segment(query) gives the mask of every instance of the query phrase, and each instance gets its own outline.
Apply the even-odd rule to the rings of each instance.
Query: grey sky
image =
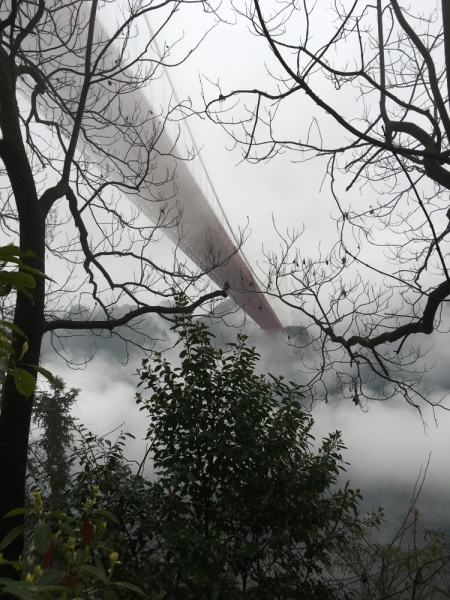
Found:
[[[355,486],[366,490],[364,507],[383,505],[392,511],[398,510],[401,503],[408,500],[421,466],[426,465],[430,451],[432,455],[423,498],[423,514],[434,525],[450,526],[449,516],[445,512],[450,492],[450,413],[424,408],[423,419],[427,425],[425,429],[418,413],[399,400],[371,404],[367,414],[336,394],[329,403],[316,406],[313,413],[316,422],[314,433],[318,439],[336,429],[341,430],[348,449],[344,458],[350,463],[347,474]],[[276,251],[279,242],[272,221],[273,217],[280,231],[306,226],[301,240],[302,252],[314,254],[319,244],[326,248],[334,235],[335,227],[331,217],[337,213],[327,183],[322,186],[324,162],[320,160],[299,164],[290,162],[297,157],[284,154],[268,163],[253,165],[241,162],[240,150],[228,151],[232,143],[225,133],[208,121],[192,117],[190,123],[197,145],[202,148],[203,160],[229,219],[236,230],[249,220],[251,233],[244,249],[254,268],[264,263],[263,250]],[[68,386],[81,388],[79,408],[81,422],[98,433],[104,433],[125,422],[123,429],[134,433],[138,439],[129,449],[137,457],[142,450],[146,424],[134,402],[135,386],[139,379],[133,375],[143,356],[133,351],[127,366],[119,365],[116,357],[123,349],[116,341],[96,340],[99,351],[83,372],[69,370],[62,361],[49,351],[45,354],[45,366],[66,380]],[[190,96],[195,107],[202,108],[199,74],[220,82],[224,93],[240,87],[249,87],[264,76],[264,58],[269,65],[271,58],[263,43],[250,36],[242,25],[219,25],[185,64],[171,74],[179,99]],[[251,322],[243,328],[262,355],[261,370],[300,381],[299,355],[281,342],[279,335],[258,330]],[[440,394],[450,390],[449,353],[445,337],[435,334],[423,342],[433,348],[427,358],[428,364],[437,364],[425,380],[426,384]],[[211,20],[211,16],[187,18],[182,7],[180,14],[186,34],[185,48],[189,46]],[[295,121],[309,118],[309,105],[301,102],[286,118],[286,126],[296,126]],[[273,303],[284,325],[301,325],[300,318],[280,305]],[[84,340],[74,339],[70,344],[80,358],[89,354],[93,337]],[[170,324],[153,317],[151,328],[157,338],[165,339]],[[220,335],[230,342],[237,331],[220,327]]]

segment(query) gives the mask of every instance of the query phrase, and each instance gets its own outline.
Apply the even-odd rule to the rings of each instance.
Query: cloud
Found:
[[[447,509],[450,492],[449,461],[450,441],[447,433],[450,425],[450,413],[443,411],[436,412],[438,427],[432,411],[424,408],[424,425],[417,411],[400,399],[370,403],[368,412],[364,412],[350,401],[335,393],[328,404],[320,403],[313,408],[315,447],[319,447],[322,439],[335,430],[341,431],[346,448],[344,459],[349,464],[340,484],[350,479],[354,488],[361,488],[364,498],[362,508],[365,513],[379,506],[385,507],[391,533],[404,517],[417,477],[426,464],[431,452],[431,459],[424,488],[419,503],[425,524],[450,530],[450,516]],[[84,371],[72,370],[47,347],[45,365],[65,380],[68,386],[81,388],[77,417],[90,429],[100,436],[118,427],[135,435],[137,441],[129,440],[126,454],[135,460],[141,460],[145,450],[145,438],[148,422],[145,412],[140,412],[135,403],[135,395],[138,378],[136,373],[145,354],[134,346],[130,353],[128,364],[124,366],[116,360],[124,343],[115,338],[95,338],[97,353]],[[236,327],[230,327],[219,321],[210,325],[217,345],[223,347],[235,340],[238,330],[249,335],[249,344],[254,345],[262,357],[256,371],[262,373],[283,374],[286,379],[301,382],[301,357],[282,341],[280,333],[261,330],[250,320],[242,328],[242,315],[236,314],[228,318]],[[156,343],[158,349],[171,348],[165,352],[166,358],[175,364],[181,349],[172,347],[177,337],[167,329],[164,321],[153,318],[148,322],[146,333],[160,339]],[[80,356],[91,348],[92,338],[76,337],[68,340],[68,349]],[[443,389],[447,376],[445,368],[440,366],[436,377],[435,386]],[[439,337],[434,352],[444,352]],[[434,371],[428,376],[433,379]],[[152,474],[150,465],[147,473]]]

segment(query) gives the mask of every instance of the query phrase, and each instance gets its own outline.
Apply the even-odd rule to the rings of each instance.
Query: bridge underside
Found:
[[[160,222],[162,206],[182,211],[181,227],[169,227],[162,229],[166,234],[220,289],[227,287],[229,296],[263,329],[282,329],[282,325],[267,300],[248,266],[226,230],[185,162],[177,161],[175,172],[175,196],[173,185],[169,195],[171,200],[166,203],[163,192],[160,199],[153,197],[150,191],[152,182],[143,182],[139,195],[123,193],[154,223]],[[132,165],[146,164],[147,155],[140,156],[139,146],[135,148],[129,141],[117,136],[115,130],[109,131],[107,125],[103,125],[101,139],[95,141],[101,145],[103,140],[114,140],[114,154],[123,158],[123,171],[129,170],[133,176]],[[176,145],[162,125],[162,119],[155,115],[142,123],[141,139],[149,141],[150,146],[156,142],[158,157],[171,156]],[[154,115],[148,96],[150,90],[135,89],[128,92],[120,107],[117,100],[108,104],[111,114],[124,114],[128,108],[132,114]],[[116,48],[110,46],[104,58],[106,70],[109,64],[113,72],[120,58]],[[96,153],[90,144],[79,141],[79,151],[90,155],[92,163],[96,165]],[[99,40],[107,40],[109,35],[98,19],[94,31]],[[98,130],[98,124],[92,115],[83,119],[83,126],[92,131]],[[90,7],[85,1],[86,18],[90,17]],[[58,117],[59,106],[53,106],[54,118]],[[107,154],[102,159],[102,168],[107,165]],[[61,13],[61,21],[70,17]],[[109,163],[114,173],[114,165]],[[86,35],[87,29],[80,35]],[[26,98],[28,92],[23,91]]]
[[[181,223],[182,236],[176,228],[165,229],[166,235],[201,269],[206,271],[211,280],[220,288],[229,287],[228,294],[238,306],[244,310],[262,329],[281,330],[283,326],[268,302],[264,294],[241,255],[186,166],[183,162],[178,162],[176,183],[178,190],[177,200],[183,213]],[[140,200],[138,205],[153,222],[157,221],[161,205],[151,201],[147,202]]]

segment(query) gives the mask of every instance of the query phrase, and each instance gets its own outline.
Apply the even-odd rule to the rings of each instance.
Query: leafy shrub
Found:
[[[13,377],[17,390],[27,398],[34,392],[36,383],[35,378],[26,370],[20,367],[21,362],[28,349],[28,344],[25,333],[16,325],[10,321],[0,320],[0,374],[5,372]],[[0,297],[8,296],[13,290],[21,293],[32,299],[32,291],[36,284],[34,277],[48,278],[44,273],[23,263],[22,258],[32,258],[36,255],[30,250],[23,252],[11,243],[10,245],[0,247]],[[20,353],[14,352],[12,345],[13,333],[24,339]],[[25,365],[32,368],[51,381],[55,381],[52,375],[44,368],[33,365]],[[19,270],[6,270],[9,265],[15,265]]]
[[[337,477],[344,468],[341,453],[343,447],[339,431],[329,435],[316,453],[311,449],[313,419],[303,409],[300,387],[279,377],[258,375],[255,371],[259,356],[254,348],[248,347],[246,335],[238,335],[228,352],[215,348],[206,325],[185,315],[177,319],[181,365],[173,368],[159,353],[151,361],[146,359],[140,372],[141,384],[150,391],[150,398],[138,393],[138,403],[150,416],[148,437],[158,478],[155,492],[160,520],[156,534],[160,541],[159,575],[165,598],[213,599],[218,598],[327,598],[339,591],[329,572],[335,550],[346,543],[350,535],[365,526],[356,513],[361,495],[347,484],[342,491],[335,488]]]
[[[149,391],[137,394],[137,403],[151,418],[147,438],[157,480],[151,483],[142,476],[144,461],[136,468],[123,456],[127,434],[120,433],[116,441],[94,435],[83,428],[78,428],[78,444],[71,457],[72,472],[63,494],[49,499],[53,512],[58,506],[79,523],[79,538],[84,517],[76,516],[71,507],[81,503],[95,481],[102,491],[95,498],[98,514],[114,514],[103,533],[97,553],[114,548],[121,560],[114,567],[115,577],[141,588],[147,598],[164,600],[242,598],[310,599],[345,598],[350,593],[344,582],[335,578],[335,555],[367,527],[356,511],[361,495],[347,484],[339,491],[336,480],[345,467],[341,454],[344,448],[339,431],[329,435],[315,452],[312,446],[312,417],[303,410],[300,386],[279,377],[257,375],[258,354],[241,334],[225,351],[214,347],[207,325],[184,314],[176,323],[181,349],[179,366],[173,366],[160,354],[155,353],[152,360],[145,359],[140,374],[140,386]],[[120,598],[130,600],[137,596],[130,588],[121,587]],[[100,569],[90,553],[89,566]],[[374,514],[368,522],[378,524],[380,517]],[[84,550],[80,541],[80,558]]]
[[[6,561],[0,553],[0,564],[9,564],[22,573],[22,581],[16,581],[6,578],[0,578],[0,592],[16,598],[39,600],[47,598],[65,600],[86,599],[119,600],[115,590],[125,589],[132,590],[134,595],[143,595],[142,591],[134,585],[113,580],[112,575],[119,562],[119,554],[103,540],[108,522],[117,523],[116,517],[108,511],[95,508],[95,501],[99,491],[98,486],[93,486],[90,498],[86,499],[83,507],[77,510],[76,516],[71,516],[60,510],[45,513],[40,492],[33,492],[34,504],[33,508],[21,508],[11,511],[5,518],[20,514],[28,515],[29,521],[11,531],[0,543],[0,551],[19,535],[30,528],[30,520],[35,523],[32,527],[32,536],[33,554],[38,556],[39,563],[31,566],[25,561]],[[56,562],[60,567],[54,566]]]

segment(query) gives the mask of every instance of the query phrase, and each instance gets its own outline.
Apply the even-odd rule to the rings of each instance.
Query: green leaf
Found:
[[[96,567],[87,565],[85,565],[80,568],[80,573],[83,575],[89,575],[101,580],[105,583],[108,583],[108,580],[106,576],[101,570]]]
[[[12,323],[8,321],[0,320],[0,325],[2,325],[10,329],[19,335],[26,338],[27,337],[25,334],[19,327]]]
[[[27,297],[31,300],[33,300],[33,296],[32,295],[22,284],[18,283],[17,282],[14,286],[14,288]]]
[[[14,560],[10,561],[5,559],[3,559],[3,564],[7,564],[12,566],[16,571],[20,571],[27,567],[27,563],[22,560]]]
[[[82,597],[85,587],[84,583],[80,582],[81,583],[77,583],[73,589],[73,596],[76,597]]]
[[[44,278],[48,280],[52,281],[46,274],[39,270],[34,268],[27,265],[21,264],[20,269],[21,267],[21,271],[26,271],[33,274],[33,275]]]
[[[36,284],[34,278],[30,275],[26,273],[16,272],[0,272],[2,282],[5,282],[23,294],[31,299],[33,299],[31,294],[27,288],[34,288]]]
[[[33,535],[33,542],[36,550],[41,557],[48,549],[51,543],[51,531],[49,526],[46,523],[42,522],[37,524],[34,528]]]
[[[124,582],[111,582],[112,584],[120,589],[127,589],[133,591],[142,595],[146,594],[138,587],[132,584]]]
[[[62,522],[61,521],[58,525],[59,528],[61,532],[73,537],[75,535],[74,530],[73,528],[66,524]]]
[[[110,590],[106,590],[104,596],[104,600],[119,600],[118,596],[116,595],[114,591]]]
[[[52,586],[62,581],[67,575],[65,571],[53,568],[52,569],[48,569],[44,571],[40,577],[37,582],[38,587],[47,586]]]
[[[36,385],[36,381],[32,374],[25,370],[20,368],[10,369],[9,373],[14,377],[17,390],[23,395],[27,398],[33,394],[35,390]]]
[[[59,585],[48,585],[40,587],[39,584],[37,590],[45,593],[45,596],[38,595],[34,594],[30,597],[34,600],[37,598],[53,598],[53,596],[49,596],[47,592],[61,592],[66,591],[69,589],[65,586]]]
[[[1,275],[1,279],[14,287],[18,289],[18,286],[21,286],[30,288],[34,288],[36,284],[34,277],[30,274],[19,271],[8,272],[2,271]]]
[[[21,525],[16,527],[11,530],[3,539],[0,544],[0,551],[1,551],[6,547],[15,539],[20,535],[28,528],[28,524],[23,524]]]
[[[11,244],[4,246],[0,247],[0,260],[9,260],[11,256],[24,257],[36,258],[36,254],[30,250],[23,252],[16,245]]]
[[[11,263],[19,266],[19,267],[23,266],[23,263],[21,259],[13,256],[9,257],[2,257],[0,254],[0,260],[3,262]],[[3,277],[3,273],[8,271],[5,271],[1,270],[0,273],[0,281]]]
[[[95,557],[94,560],[97,567],[106,577],[106,573],[103,565],[100,558],[99,557]]]
[[[119,522],[115,516],[114,514],[109,511],[104,509],[99,509],[101,510],[97,510],[96,513],[103,516],[108,518],[114,522],[118,524],[119,524]]]
[[[6,518],[14,516],[21,514],[28,514],[32,512],[33,512],[34,509],[26,508],[17,508],[8,512],[3,518]]]
[[[18,581],[8,580],[8,578],[0,578],[0,584],[4,583],[5,587],[1,591],[22,600],[43,600],[43,598],[40,594],[32,593],[29,589],[29,583],[27,587],[20,585],[26,582]]]
[[[61,385],[60,381],[56,378],[55,378],[51,372],[42,367],[34,365],[25,365],[32,368],[52,383],[54,383],[58,388],[59,389],[63,389],[59,387],[58,386],[58,382],[60,386]]]

